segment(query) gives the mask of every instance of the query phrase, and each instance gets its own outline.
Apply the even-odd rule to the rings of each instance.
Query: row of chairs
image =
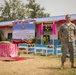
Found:
[[[33,44],[32,45],[31,47],[29,44],[21,43],[23,44],[18,44],[18,49],[20,49],[18,50],[23,49],[22,51],[26,51],[27,55],[29,52],[34,52],[35,54],[40,53],[43,55],[45,52],[46,55],[46,57],[48,53],[54,54],[54,48],[51,44],[50,47],[48,45],[42,44],[35,44],[37,45]],[[32,49],[33,49],[33,50],[32,51]],[[49,51],[50,52],[48,52],[48,51]]]
[[[40,53],[43,55],[44,54],[46,54],[46,56],[49,54],[53,54],[54,56],[54,52],[56,48],[56,55],[61,55],[62,54],[61,49],[61,45],[58,45],[55,47],[52,45],[39,44],[35,44],[29,45],[31,44],[21,43],[23,44],[18,44],[18,47],[19,49],[24,48],[24,52],[25,50],[27,54],[30,52],[34,52],[35,54]],[[76,46],[75,44],[75,48],[76,50]],[[75,50],[75,54],[76,56],[76,52]]]

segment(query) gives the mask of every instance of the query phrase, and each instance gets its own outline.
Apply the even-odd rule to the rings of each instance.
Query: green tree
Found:
[[[40,4],[36,3],[35,0],[26,0],[29,2],[26,4],[27,12],[27,16],[30,18],[34,18],[45,17],[49,17],[50,15],[51,14],[45,13],[44,12],[45,8],[40,6]]]
[[[26,15],[26,9],[24,3],[20,0],[8,0],[10,1],[4,0],[4,5],[1,5],[0,8],[1,15],[0,20],[5,21],[13,20],[20,19],[25,19]]]
[[[44,13],[45,8],[40,6],[39,4],[34,1],[36,0],[26,0],[29,2],[25,5],[22,1],[23,0],[7,0],[9,1],[5,0],[4,0],[4,4],[0,6],[0,14],[1,12],[0,17],[0,21],[7,21],[19,19],[20,20],[27,18],[35,18],[44,17],[48,17],[51,15],[47,13]]]

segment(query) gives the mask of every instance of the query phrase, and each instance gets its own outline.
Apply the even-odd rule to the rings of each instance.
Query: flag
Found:
[[[57,32],[56,24],[54,22],[52,25],[52,30],[54,31],[52,31],[55,36]]]
[[[39,30],[38,30],[40,35],[44,34],[43,33],[43,23],[39,25]]]

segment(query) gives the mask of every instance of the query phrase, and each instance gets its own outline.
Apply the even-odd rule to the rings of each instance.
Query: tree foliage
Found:
[[[22,0],[7,0],[9,1],[5,0],[4,0],[4,4],[0,6],[0,14],[1,12],[0,17],[0,21],[4,21],[17,20],[15,19],[21,20],[27,18],[33,18],[46,17],[50,16],[50,14],[46,13],[44,13],[45,8],[40,6],[40,4],[36,3],[35,0],[27,0],[28,3],[26,4],[23,3]]]
[[[26,14],[25,6],[24,3],[23,3],[19,0],[10,0],[8,1],[4,0],[4,5],[0,6],[1,18],[0,19],[4,21],[7,20],[5,21],[10,20],[22,19],[25,18]],[[1,19],[2,18],[4,19]]]
[[[45,8],[40,6],[40,4],[36,3],[35,0],[27,0],[28,2],[26,5],[27,11],[28,13],[27,14],[29,18],[34,18],[45,17],[49,17],[51,15],[47,13],[44,13]]]

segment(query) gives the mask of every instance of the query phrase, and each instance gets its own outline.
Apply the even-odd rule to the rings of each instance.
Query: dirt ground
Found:
[[[60,68],[61,62],[61,58],[56,56],[52,55],[46,57],[46,56],[37,55],[31,54],[23,54],[20,56],[28,58],[26,59],[28,60],[16,61],[6,61],[8,62],[4,61],[0,61],[0,75],[76,75],[76,69],[74,68],[75,69],[70,68],[70,62],[68,57],[67,60],[65,64],[65,69],[61,70]],[[75,59],[75,67],[76,65],[76,57]]]

